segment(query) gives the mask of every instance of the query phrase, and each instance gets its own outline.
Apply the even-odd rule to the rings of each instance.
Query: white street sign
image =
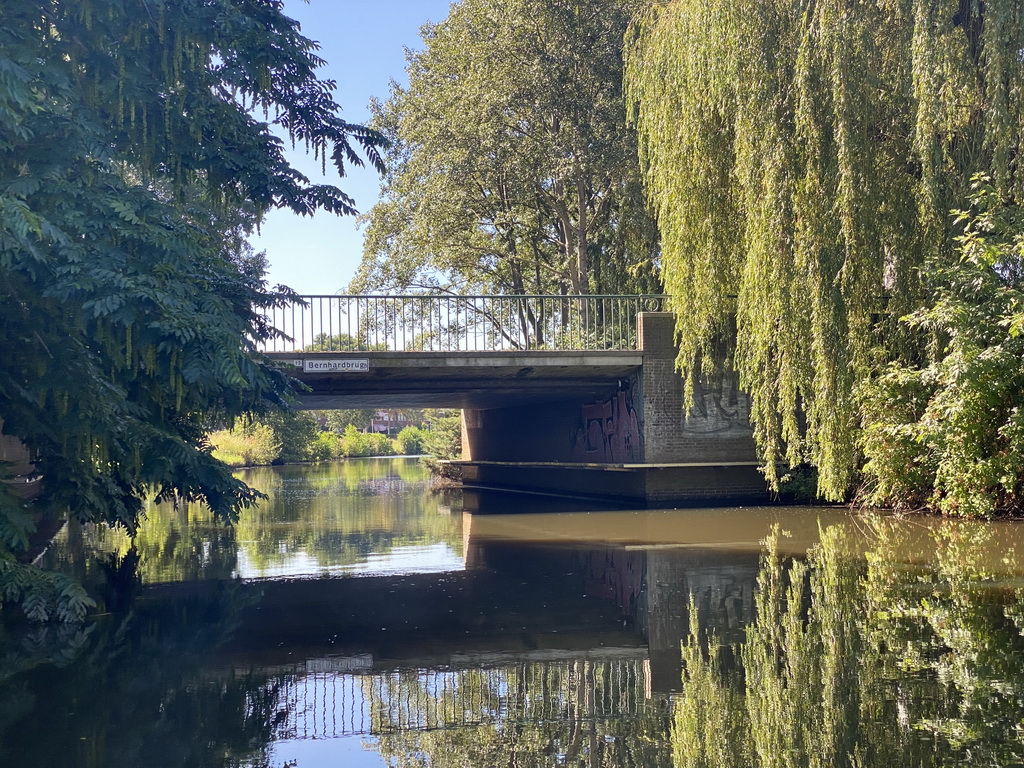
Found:
[[[308,373],[343,372],[368,372],[370,367],[368,359],[305,359],[303,362],[303,372]]]

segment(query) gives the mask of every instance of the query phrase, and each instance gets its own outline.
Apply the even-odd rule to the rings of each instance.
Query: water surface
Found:
[[[86,579],[101,602],[100,616],[79,627],[7,628],[0,639],[0,766],[440,766],[899,765],[1020,764],[1024,749],[1024,646],[1018,561],[1024,527],[1013,523],[959,524],[920,518],[894,520],[805,507],[674,510],[598,510],[515,496],[474,498],[466,515],[459,497],[430,493],[420,466],[408,459],[364,459],[329,465],[248,470],[244,478],[271,498],[227,529],[196,508],[152,507],[134,545],[123,536],[89,529],[66,529],[49,553],[50,563]],[[763,542],[775,530],[778,538],[770,557]]]

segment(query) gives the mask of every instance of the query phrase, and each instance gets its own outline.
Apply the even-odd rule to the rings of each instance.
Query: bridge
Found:
[[[616,390],[643,366],[635,317],[642,311],[661,311],[666,301],[664,296],[405,296],[307,296],[299,303],[277,308],[269,321],[288,338],[279,338],[264,351],[284,363],[295,367],[295,375],[311,389],[299,395],[304,407],[403,407],[489,409],[568,398],[596,399]]]
[[[462,296],[458,295],[308,296],[268,313],[268,321],[280,334],[262,350],[288,368],[306,388],[297,394],[303,408],[424,407],[463,410],[463,480],[470,485],[611,498],[625,503],[658,504],[680,501],[765,499],[765,484],[757,469],[747,399],[734,381],[698,388],[696,406],[685,413],[681,380],[675,370],[674,319],[665,296]]]

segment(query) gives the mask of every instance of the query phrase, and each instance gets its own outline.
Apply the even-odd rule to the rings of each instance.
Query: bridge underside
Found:
[[[543,350],[519,352],[367,352],[341,353],[276,353],[268,356],[290,367],[289,372],[310,390],[298,393],[301,409],[372,408],[453,408],[482,410],[565,401],[589,402],[609,398],[641,368],[643,354],[638,351],[559,352]],[[363,368],[367,370],[346,371],[342,370],[309,371],[319,366]]]

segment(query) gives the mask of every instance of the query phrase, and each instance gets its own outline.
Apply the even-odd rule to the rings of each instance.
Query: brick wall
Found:
[[[638,320],[638,332],[640,347],[645,354],[637,401],[644,441],[644,462],[650,463],[743,462],[757,459],[749,419],[749,399],[739,390],[737,377],[733,374],[713,383],[703,379],[695,388],[694,406],[687,412],[683,406],[683,383],[675,367],[677,349],[674,339],[674,316],[669,312],[640,313]]]

